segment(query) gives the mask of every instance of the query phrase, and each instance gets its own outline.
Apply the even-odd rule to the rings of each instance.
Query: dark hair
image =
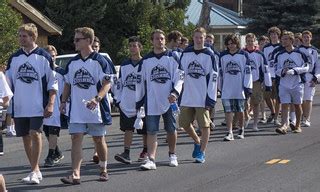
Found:
[[[137,42],[139,45],[139,47],[142,47],[142,45],[139,37],[137,36],[133,36],[129,37],[128,41],[129,43],[133,42]]]
[[[281,34],[281,31],[278,27],[274,26],[272,28],[271,26],[268,30],[268,35],[270,36],[271,33],[276,33],[278,36],[279,38]]]
[[[100,40],[96,35],[94,38],[94,42],[96,42],[100,44]]]
[[[240,48],[240,41],[238,37],[234,34],[231,34],[227,35],[224,41],[225,46],[227,46],[229,42],[230,41],[238,46],[236,47],[239,48]]]
[[[172,31],[168,34],[168,37],[167,35],[168,42],[169,42],[173,40],[176,41],[178,38],[183,36],[182,33],[176,30]]]

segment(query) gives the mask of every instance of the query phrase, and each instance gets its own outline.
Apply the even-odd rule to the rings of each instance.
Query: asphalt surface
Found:
[[[70,151],[71,143],[67,130],[62,130],[59,144],[65,157],[59,165],[55,167],[41,169],[44,179],[39,185],[28,185],[21,183],[20,179],[26,176],[30,170],[23,147],[21,138],[4,138],[5,155],[0,157],[0,171],[5,177],[9,191],[92,191],[132,192],[139,191],[161,191],[177,192],[181,191],[240,192],[316,192],[320,190],[320,95],[317,91],[314,102],[314,106],[311,121],[311,127],[303,128],[303,132],[299,134],[294,134],[290,132],[286,135],[279,135],[275,133],[275,126],[271,124],[260,124],[260,132],[251,131],[252,121],[245,133],[245,139],[228,142],[222,141],[226,133],[226,128],[220,124],[224,117],[220,101],[217,105],[216,130],[211,134],[210,141],[206,154],[206,161],[203,165],[194,163],[191,155],[193,148],[193,142],[183,131],[179,131],[177,151],[179,166],[174,168],[168,166],[168,148],[165,142],[165,132],[161,131],[158,138],[159,144],[156,161],[158,170],[152,171],[140,171],[139,167],[140,163],[136,161],[142,149],[142,138],[135,134],[131,151],[131,159],[135,161],[130,165],[124,165],[114,160],[114,155],[123,151],[123,134],[119,129],[119,118],[115,116],[113,125],[109,127],[107,142],[109,147],[108,168],[110,179],[107,183],[97,181],[99,172],[97,165],[91,162],[93,147],[92,139],[88,136],[84,139],[83,146],[84,161],[81,172],[81,185],[75,186],[68,186],[61,183],[60,178],[69,174],[71,169]],[[42,165],[47,154],[47,144],[45,138],[41,160]]]

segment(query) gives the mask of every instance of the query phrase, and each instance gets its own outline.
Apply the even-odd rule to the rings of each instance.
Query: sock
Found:
[[[144,145],[143,150],[142,152],[147,153],[147,147],[148,146]]]
[[[290,112],[290,116],[289,114],[290,118],[290,119],[294,124],[296,121],[296,117],[295,112]]]
[[[53,157],[53,156],[55,152],[55,150],[53,149],[49,149],[48,156],[49,157]]]
[[[124,149],[124,153],[129,156],[130,154],[130,148],[126,147]]]
[[[105,168],[107,168],[107,161],[100,161],[99,163],[100,167]]]
[[[150,157],[149,156],[149,160],[153,162],[155,162],[155,159]]]
[[[168,152],[169,156],[174,154],[176,153]]]

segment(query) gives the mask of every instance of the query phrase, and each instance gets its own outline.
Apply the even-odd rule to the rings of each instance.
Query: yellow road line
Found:
[[[272,159],[268,161],[264,164],[274,164],[279,162],[280,161],[282,160],[280,159]]]
[[[290,160],[285,159],[278,162],[280,164],[288,164],[286,163],[290,162]]]

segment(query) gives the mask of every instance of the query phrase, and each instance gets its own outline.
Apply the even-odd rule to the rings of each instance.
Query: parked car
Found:
[[[66,66],[71,59],[77,55],[78,54],[65,54],[63,55],[59,55],[56,57],[56,61],[55,61],[57,65],[65,69]],[[108,97],[111,105],[112,111],[113,112],[118,112],[118,110],[113,101],[113,98],[110,92],[108,95]],[[118,78],[120,67],[119,65],[115,65],[115,68],[117,76]],[[111,61],[110,55],[109,57],[108,53],[99,53],[106,58],[110,59]]]

